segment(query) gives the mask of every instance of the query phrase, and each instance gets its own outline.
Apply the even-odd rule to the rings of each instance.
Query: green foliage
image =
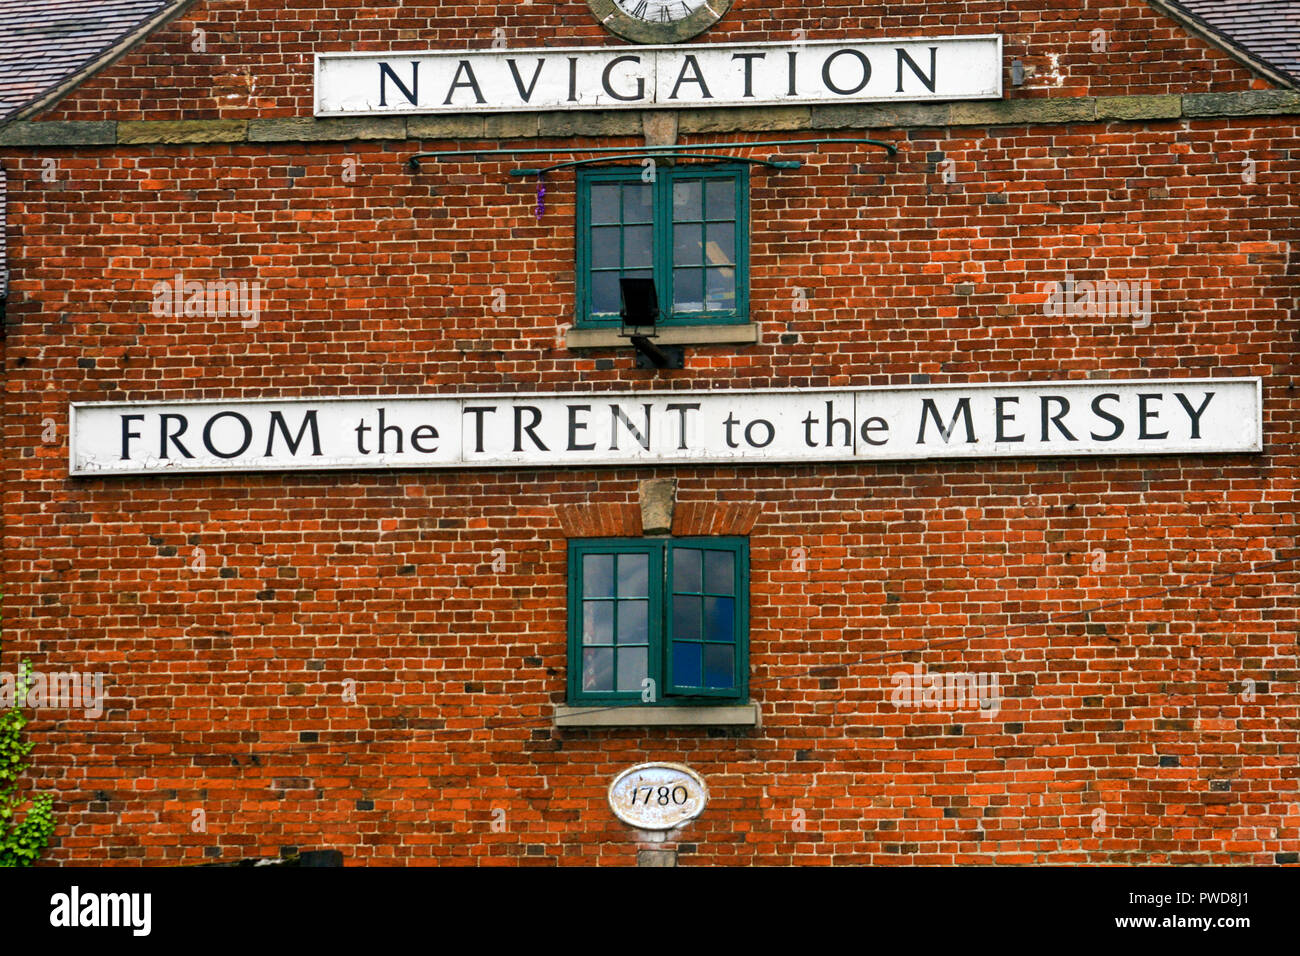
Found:
[[[19,704],[24,700],[31,685],[30,664],[25,661],[20,668],[15,687],[13,707],[0,707],[0,866],[27,866],[36,861],[47,846],[55,826],[52,809],[52,796],[45,794],[36,796],[20,820],[16,814],[24,802],[18,795],[19,780],[28,767],[26,759],[34,744],[23,740],[22,731],[28,721]]]

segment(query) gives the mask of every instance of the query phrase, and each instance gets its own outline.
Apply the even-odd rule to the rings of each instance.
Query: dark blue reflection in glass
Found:
[[[705,623],[704,628],[707,640],[714,641],[729,642],[734,640],[734,599],[709,597],[705,599]]]
[[[697,593],[702,592],[701,552],[693,549],[677,548],[673,550],[673,583],[674,591],[680,593],[684,592]]]
[[[674,642],[673,647],[673,681],[677,686],[696,687],[702,686],[701,680],[702,674],[702,656],[701,651],[702,645],[690,643]]]
[[[695,596],[688,596],[676,595],[673,600],[673,639],[678,640],[702,640],[701,623],[702,598]]]
[[[705,644],[704,649],[704,687],[711,689],[727,689],[733,687],[733,648],[729,645]]]
[[[705,555],[705,592],[722,595],[730,595],[734,593],[734,554],[727,551],[707,551]]]

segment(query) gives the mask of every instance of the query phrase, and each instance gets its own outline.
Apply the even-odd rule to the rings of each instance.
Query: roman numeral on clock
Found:
[[[640,0],[632,12],[632,15],[642,19],[646,19],[645,14],[648,8],[648,0]]]

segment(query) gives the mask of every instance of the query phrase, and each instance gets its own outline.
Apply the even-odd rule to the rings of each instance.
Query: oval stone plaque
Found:
[[[667,830],[675,828],[699,816],[704,809],[708,799],[708,789],[702,777],[686,766],[672,763],[648,763],[635,766],[621,772],[610,785],[608,799],[612,810],[619,819],[633,827],[645,830]]]

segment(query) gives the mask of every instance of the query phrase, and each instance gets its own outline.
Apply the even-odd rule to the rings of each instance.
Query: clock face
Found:
[[[707,0],[615,0],[616,5],[629,16],[650,23],[671,23],[684,20],[706,5]]]
[[[717,23],[732,5],[733,0],[586,0],[595,18],[608,30],[618,36],[634,42],[652,44],[667,44],[684,42],[704,32]]]

